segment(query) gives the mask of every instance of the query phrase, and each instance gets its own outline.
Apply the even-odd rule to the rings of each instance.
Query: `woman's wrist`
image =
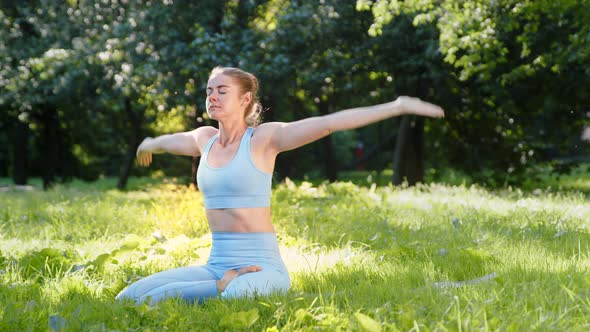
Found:
[[[407,114],[403,104],[403,99],[406,97],[398,97],[397,99],[391,102],[390,101],[391,107],[394,110],[395,116],[399,116]]]
[[[160,142],[155,138],[150,137],[146,137],[142,143],[140,144],[139,149],[140,152],[152,153],[156,154],[165,152],[160,146]]]

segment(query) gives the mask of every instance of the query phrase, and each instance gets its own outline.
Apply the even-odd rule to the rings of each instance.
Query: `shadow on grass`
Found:
[[[0,299],[4,313],[0,326],[0,330],[37,330],[70,331],[115,329],[123,330],[166,329],[173,330],[208,329],[217,330],[224,321],[240,324],[231,317],[254,315],[260,317],[247,326],[258,331],[271,326],[285,326],[297,318],[299,310],[303,310],[305,318],[293,325],[311,327],[322,324],[327,315],[339,315],[347,317],[360,310],[370,313],[378,321],[395,322],[399,328],[410,329],[416,321],[433,328],[440,323],[444,325],[453,324],[461,316],[471,327],[478,328],[477,320],[490,319],[490,328],[507,328],[510,324],[524,328],[536,323],[541,327],[568,328],[580,326],[590,312],[590,294],[587,290],[590,282],[587,272],[571,268],[556,272],[541,268],[519,266],[502,271],[492,280],[460,287],[437,287],[436,282],[443,281],[443,273],[433,275],[424,271],[424,261],[419,258],[404,262],[405,269],[392,270],[369,261],[350,266],[338,265],[319,273],[297,273],[293,287],[287,295],[230,300],[213,299],[202,305],[192,305],[173,299],[151,306],[115,301],[111,290],[98,291],[86,285],[83,280],[48,280],[42,283],[0,284]],[[478,255],[462,254],[452,259],[467,265],[482,262]],[[456,300],[468,304],[458,313],[452,307]],[[539,309],[543,312],[544,321],[539,321]],[[480,277],[475,270],[468,277]]]

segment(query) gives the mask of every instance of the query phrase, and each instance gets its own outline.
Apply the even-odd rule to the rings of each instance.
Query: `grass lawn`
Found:
[[[211,243],[200,193],[170,180],[131,179],[129,191],[116,191],[113,178],[91,183],[76,182],[44,192],[38,189],[0,191],[0,330],[108,331],[170,330],[337,331],[403,331],[542,330],[585,331],[590,330],[590,200],[583,192],[559,189],[556,185],[529,190],[510,188],[493,191],[476,186],[432,184],[409,188],[386,186],[357,185],[347,182],[315,185],[288,181],[273,188],[273,219],[281,246],[281,252],[292,277],[292,288],[287,294],[236,300],[213,299],[199,306],[172,299],[153,306],[116,302],[113,297],[129,283],[155,272],[184,265],[205,263]],[[573,188],[590,188],[588,179],[566,179]]]

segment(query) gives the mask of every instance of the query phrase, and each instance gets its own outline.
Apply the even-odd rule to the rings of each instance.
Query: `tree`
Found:
[[[74,1],[67,4],[30,1],[21,6],[9,7],[15,19],[3,21],[10,29],[1,38],[12,47],[1,50],[9,65],[2,67],[2,76],[8,78],[0,83],[7,88],[1,94],[4,107],[17,110],[19,118],[27,121],[35,136],[36,148],[44,162],[43,173],[45,187],[52,183],[56,174],[81,176],[82,167],[72,167],[62,170],[68,161],[73,166],[84,160],[86,172],[93,164],[109,173],[115,171],[112,165],[121,165],[118,188],[124,188],[131,169],[136,147],[142,135],[158,129],[149,123],[161,124],[157,119],[174,114],[178,117],[186,117],[193,111],[192,78],[179,59],[190,59],[188,46],[199,26],[194,24],[194,14],[204,3],[195,5],[188,3],[154,3],[135,0],[121,3],[109,2]],[[121,154],[126,154],[121,163],[117,163]],[[211,16],[203,15],[207,21]],[[14,147],[17,152],[23,149]],[[177,126],[174,130],[184,129]]]
[[[461,102],[446,108],[450,116],[443,127],[433,129],[444,151],[454,164],[469,170],[476,170],[483,167],[496,169],[505,174],[520,171],[532,160],[579,152],[578,138],[585,118],[582,106],[588,103],[588,96],[581,91],[590,77],[584,63],[588,63],[589,47],[583,40],[590,30],[588,3],[584,1],[521,1],[509,0],[489,2],[473,0],[461,2],[442,0],[400,2],[389,0],[375,2],[359,0],[356,8],[360,10],[372,10],[375,20],[368,33],[378,35],[390,24],[405,16],[412,16],[415,27],[432,26],[438,30],[438,48],[447,63],[454,68],[451,72],[459,80],[450,87]]]
[[[375,83],[368,80],[371,63],[366,58],[370,50],[371,42],[364,32],[370,21],[370,17],[366,15],[359,15],[352,4],[343,4],[336,1],[313,2],[275,0],[267,2],[261,9],[261,13],[252,23],[252,28],[256,33],[258,51],[252,52],[256,66],[254,70],[265,84],[263,88],[266,99],[272,107],[267,115],[274,120],[289,121],[311,116],[322,115],[359,103],[358,94],[368,90]],[[309,170],[322,169],[321,173],[331,181],[335,180],[339,169],[338,165],[347,164],[355,144],[354,133],[338,133],[322,140],[317,144],[307,146],[279,157],[277,161],[277,170],[283,176],[301,176],[301,170]],[[323,167],[314,166],[323,163]],[[352,98],[356,92],[356,98]]]
[[[0,72],[3,79],[0,83],[2,87],[0,95],[1,107],[17,111],[17,116],[20,121],[28,124],[35,142],[35,150],[43,163],[38,168],[46,188],[55,180],[55,176],[67,177],[75,172],[77,164],[71,153],[71,141],[64,126],[60,125],[60,118],[64,118],[58,110],[59,105],[67,103],[69,92],[72,82],[80,72],[70,70],[75,61],[70,52],[62,47],[74,27],[68,25],[63,17],[55,14],[68,6],[64,4],[38,4],[33,1],[27,1],[17,6],[4,4],[4,10],[11,16],[4,16],[3,23],[7,29],[1,36],[7,47],[0,50],[4,61]],[[28,140],[29,131],[26,126],[19,122],[14,129],[16,138],[14,148],[13,177],[16,183],[26,183],[27,173]],[[55,34],[48,33],[56,26]]]

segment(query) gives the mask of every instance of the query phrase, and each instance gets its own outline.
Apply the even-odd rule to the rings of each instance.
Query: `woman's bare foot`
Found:
[[[238,276],[246,273],[257,272],[263,269],[259,266],[252,265],[254,266],[249,266],[243,267],[237,270],[233,269],[227,270],[224,274],[221,279],[216,282],[218,291],[219,293],[223,292],[232,280]]]

